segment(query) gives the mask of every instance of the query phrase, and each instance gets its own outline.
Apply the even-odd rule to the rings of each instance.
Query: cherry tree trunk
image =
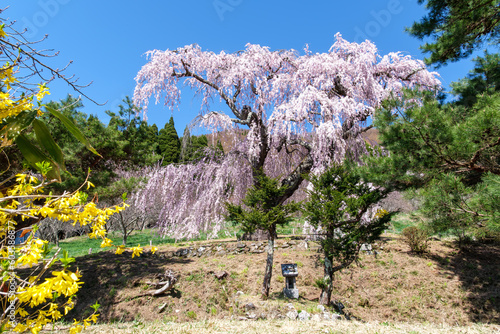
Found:
[[[333,259],[325,254],[324,265],[324,283],[325,283],[322,288],[321,294],[319,299],[319,303],[323,305],[329,305],[331,298],[332,291],[333,287],[333,267],[332,265]]]

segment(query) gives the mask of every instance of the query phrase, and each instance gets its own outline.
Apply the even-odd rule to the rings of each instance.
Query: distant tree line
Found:
[[[90,169],[90,180],[96,187],[94,192],[99,194],[102,199],[109,200],[114,197],[122,197],[115,190],[122,187],[111,187],[112,183],[118,180],[117,170],[136,170],[157,164],[164,165],[182,163],[186,163],[203,158],[209,145],[206,135],[192,136],[187,126],[183,134],[184,138],[178,136],[172,116],[159,131],[157,124],[149,124],[139,117],[140,110],[135,106],[130,98],[126,97],[116,111],[107,110],[106,114],[110,117],[108,124],[103,123],[97,116],[85,114],[83,102],[69,94],[64,100],[47,102],[48,107],[59,110],[75,124],[89,140],[100,156],[94,154],[86,149],[57,118],[48,113],[42,116],[50,131],[58,141],[65,158],[66,171],[62,176],[63,182],[52,185],[52,191],[61,192],[66,189],[74,189],[83,183]],[[19,170],[24,169],[22,154],[14,147],[9,147],[7,154],[0,157],[0,167],[3,171],[9,167]],[[217,150],[223,153],[222,145],[218,141]]]

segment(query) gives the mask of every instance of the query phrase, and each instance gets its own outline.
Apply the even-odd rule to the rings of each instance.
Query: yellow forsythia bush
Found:
[[[66,192],[61,195],[46,194],[43,189],[49,184],[58,180],[50,180],[47,176],[54,165],[43,161],[36,164],[39,174],[27,172],[9,175],[9,169],[0,172],[0,302],[2,306],[0,316],[0,332],[24,332],[39,333],[45,325],[60,319],[74,307],[73,298],[83,283],[79,272],[69,270],[69,264],[74,261],[66,252],[58,259],[60,249],[50,258],[46,258],[49,252],[47,242],[36,237],[36,225],[27,222],[36,222],[44,218],[51,218],[82,226],[90,225],[91,231],[89,238],[102,238],[101,247],[116,247],[116,254],[123,252],[125,247],[121,246],[117,247],[106,236],[105,223],[111,215],[125,208],[127,204],[106,208],[98,208],[94,202],[88,202],[86,194],[80,190]],[[13,145],[16,138],[26,127],[18,128],[19,117],[28,112],[39,116],[42,115],[40,100],[50,92],[44,83],[29,89],[15,77],[22,57],[18,57],[0,66],[0,154],[4,154],[4,148]],[[96,322],[98,316],[96,303],[93,314],[83,320],[74,322],[68,330],[71,334],[80,332],[91,324]],[[3,24],[0,27],[0,60],[5,52],[5,48],[12,44]],[[23,226],[28,226],[32,233],[22,245],[15,245],[16,232]],[[51,265],[58,261],[62,263],[62,270],[49,271]],[[140,246],[130,248],[134,257],[140,255],[143,250]],[[20,269],[29,268],[28,273],[23,277],[19,276]],[[83,186],[88,188],[93,185],[87,180]],[[156,250],[153,246],[152,253]]]

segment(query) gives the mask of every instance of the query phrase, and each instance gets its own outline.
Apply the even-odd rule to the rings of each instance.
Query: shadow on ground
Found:
[[[145,253],[138,257],[132,258],[130,251],[119,255],[109,252],[102,252],[77,258],[77,265],[82,275],[80,280],[84,283],[74,299],[75,303],[75,307],[65,318],[69,320],[76,319],[83,319],[94,311],[89,307],[97,302],[101,305],[98,311],[101,314],[100,321],[106,321],[121,320],[114,317],[114,305],[123,301],[123,297],[118,294],[119,291],[136,286],[141,282],[147,280],[154,281],[154,277],[158,274],[163,274],[170,265],[178,263],[186,264],[192,261],[184,258],[157,256],[150,253]],[[174,288],[166,293],[174,298],[181,298],[181,293]],[[128,300],[133,298],[126,297]]]
[[[453,251],[446,255],[434,254],[428,256],[437,261],[443,270],[444,275],[453,276],[459,279],[462,289],[465,293],[470,308],[468,311],[471,321],[476,322],[500,324],[500,245],[496,244],[480,244],[471,246],[466,249]]]

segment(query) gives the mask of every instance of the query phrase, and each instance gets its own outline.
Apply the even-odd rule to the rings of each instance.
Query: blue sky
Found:
[[[28,28],[26,36],[33,41],[49,36],[39,47],[60,51],[59,56],[46,61],[54,67],[61,68],[73,61],[66,73],[80,78],[80,83],[93,83],[83,91],[93,99],[107,105],[99,106],[85,99],[83,112],[96,115],[106,123],[105,110],[116,111],[123,98],[127,95],[132,96],[135,85],[134,77],[146,60],[143,54],[152,49],[173,49],[194,43],[199,44],[204,50],[233,52],[243,49],[246,43],[251,43],[269,46],[272,50],[285,49],[303,50],[307,43],[313,52],[327,52],[334,41],[334,36],[338,31],[349,41],[361,41],[368,38],[375,43],[382,55],[396,50],[420,59],[425,58],[418,48],[423,42],[404,33],[404,28],[425,15],[425,8],[413,0],[331,0],[327,1],[269,0],[186,0],[179,1],[161,0],[85,0],[19,0],[15,1],[2,1],[2,8],[10,6],[2,16],[16,21],[17,29]],[[199,102],[186,94],[182,99],[180,109],[173,112],[177,130],[180,136],[186,124],[195,117],[200,107]],[[471,58],[439,69],[443,85],[447,88],[451,82],[465,76],[472,67]],[[173,113],[163,106],[151,106],[148,113],[148,121],[162,127]],[[69,93],[76,94],[64,83],[55,81],[50,84],[51,94],[49,98],[55,100],[63,98]]]

